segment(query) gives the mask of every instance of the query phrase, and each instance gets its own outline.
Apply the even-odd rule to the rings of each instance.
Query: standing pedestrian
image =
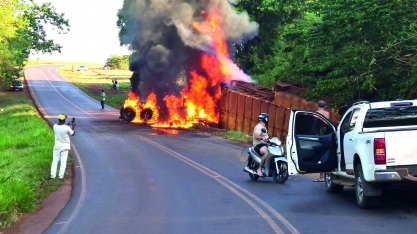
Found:
[[[104,110],[104,103],[106,98],[106,94],[105,94],[104,90],[101,90],[102,94],[101,92],[101,103],[102,109],[100,110]]]
[[[71,121],[67,124],[69,125],[65,125],[66,116],[61,113],[58,117],[58,124],[54,124],[53,128],[55,141],[53,151],[53,158],[52,162],[51,169],[50,179],[54,179],[56,176],[58,162],[60,162],[60,167],[58,175],[60,179],[64,178],[64,174],[65,172],[68,154],[70,147],[70,135],[72,136],[76,135],[74,129],[76,124]],[[69,127],[70,124],[72,128]]]
[[[318,108],[317,112],[321,114],[328,119],[329,119],[329,112],[325,110],[326,104],[326,102],[322,100],[321,99],[318,103]],[[324,182],[324,174],[322,173],[320,173],[320,175],[318,179],[314,180],[314,182]]]

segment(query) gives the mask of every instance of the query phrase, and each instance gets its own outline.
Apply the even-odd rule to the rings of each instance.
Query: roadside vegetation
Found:
[[[252,145],[253,143],[253,136],[250,134],[245,133],[238,131],[228,131],[223,134],[220,135],[226,139],[232,140],[237,142],[249,145]],[[280,146],[284,148],[284,152],[286,149],[286,145],[284,140]],[[219,135],[217,134],[212,134],[215,135]],[[283,140],[281,139],[280,139],[281,141]],[[271,135],[270,137],[272,137]]]
[[[54,141],[53,132],[44,119],[39,115],[30,98],[26,95],[27,91],[21,92],[0,91],[0,131],[2,136],[0,138],[0,227],[7,227],[17,220],[20,215],[24,213],[29,213],[39,206],[39,202],[50,192],[54,191],[63,182],[59,180],[47,180],[49,174],[52,156],[52,149]]]
[[[74,84],[84,92],[88,95],[97,100],[100,101],[101,89],[105,90],[106,96],[106,104],[115,108],[120,109],[124,101],[127,97],[129,91],[130,85],[130,79],[132,72],[128,70],[112,70],[114,69],[106,70],[103,69],[103,64],[96,65],[90,64],[88,71],[78,71],[75,69],[79,66],[74,66],[74,71],[72,68],[73,64],[68,64],[58,69],[58,73]],[[112,80],[115,80],[116,78],[120,87],[116,90],[111,88],[113,84]]]
[[[224,136],[224,138],[231,140],[232,140],[247,144],[252,144],[252,140],[253,140],[251,135],[238,131],[228,131]]]
[[[306,86],[306,96],[310,98],[327,97],[334,100],[337,105],[348,104],[357,100],[379,101],[380,100],[413,99],[417,98],[417,62],[416,58],[417,50],[417,1],[406,0],[396,1],[363,0],[353,1],[337,1],[331,0],[309,1],[304,0],[284,1],[262,1],[240,0],[236,7],[241,11],[247,11],[251,18],[260,24],[260,28],[258,37],[241,46],[237,47],[236,59],[240,67],[246,69],[250,75],[262,84],[269,87],[276,81],[286,82],[292,80],[303,82]]]
[[[0,1],[0,87],[6,85],[15,78],[22,76],[22,70],[31,53],[43,52],[44,53],[60,52],[62,46],[47,38],[46,28],[52,26],[54,30],[60,33],[65,34],[69,31],[70,27],[69,21],[64,18],[64,14],[56,12],[56,8],[50,3],[46,3],[38,4],[33,1],[17,0],[12,0],[8,1]]]

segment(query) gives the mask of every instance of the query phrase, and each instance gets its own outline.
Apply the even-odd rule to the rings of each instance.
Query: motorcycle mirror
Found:
[[[266,129],[264,128],[262,128],[261,131],[263,133],[267,133]]]

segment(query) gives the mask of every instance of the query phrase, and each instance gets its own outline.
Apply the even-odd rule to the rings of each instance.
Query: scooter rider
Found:
[[[269,138],[268,134],[261,131],[263,128],[267,129],[267,125],[269,120],[269,115],[265,113],[260,113],[258,117],[258,124],[255,126],[253,134],[253,144],[255,152],[262,157],[259,168],[258,168],[257,172],[259,176],[263,176],[262,169],[262,165],[263,167],[266,158],[269,153],[268,146],[265,142],[269,139]]]

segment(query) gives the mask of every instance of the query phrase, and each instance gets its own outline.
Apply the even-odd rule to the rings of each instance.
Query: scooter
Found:
[[[285,182],[289,178],[288,167],[288,162],[285,156],[284,150],[281,146],[281,141],[276,137],[268,139],[267,143],[269,152],[265,160],[264,167],[262,168],[263,178],[268,177],[273,177],[274,181],[281,184]],[[257,154],[253,147],[249,147],[248,152],[247,166],[245,167],[243,171],[249,173],[250,179],[254,181],[258,180],[260,176],[258,175],[257,170],[260,164],[262,156]],[[262,129],[262,132],[266,133],[266,129]]]

